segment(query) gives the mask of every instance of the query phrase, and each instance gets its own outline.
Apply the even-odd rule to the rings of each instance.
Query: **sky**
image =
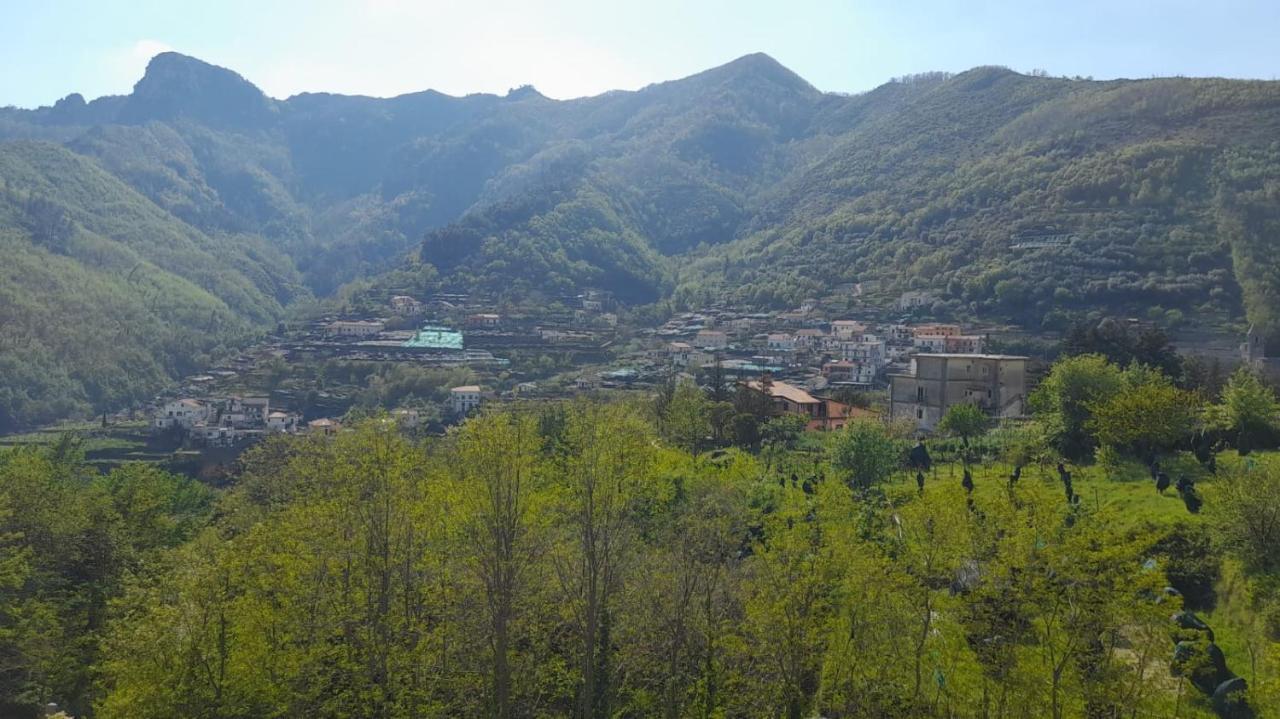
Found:
[[[506,91],[530,83],[552,98],[570,98],[679,78],[753,52],[766,52],[823,91],[862,92],[897,76],[935,70],[960,71],[979,65],[1002,65],[1024,72],[1039,68],[1051,74],[1103,78],[1177,75],[1280,78],[1280,0],[879,0],[631,0],[201,0],[0,0],[0,106],[37,107],[76,91],[88,98],[129,92],[154,54],[171,49],[235,70],[278,99],[308,90],[386,96],[429,89],[455,94]]]

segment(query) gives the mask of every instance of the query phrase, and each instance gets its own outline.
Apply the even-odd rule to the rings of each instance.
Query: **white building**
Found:
[[[265,425],[269,414],[269,399],[265,397],[245,397],[231,396],[222,401],[220,409],[217,414],[220,425],[246,428],[261,427]]]
[[[346,321],[340,320],[329,324],[326,328],[328,334],[341,337],[367,337],[377,335],[385,329],[385,324],[379,321],[365,320]]]
[[[791,352],[795,350],[795,336],[785,333],[771,333],[767,335],[766,344],[767,349],[774,352]]]
[[[266,418],[266,427],[268,431],[280,433],[292,433],[298,430],[300,422],[300,417],[296,414],[276,410],[269,413]]]
[[[411,316],[419,314],[422,310],[422,305],[418,300],[410,296],[404,295],[395,295],[390,300],[390,305],[391,309],[395,314],[405,316]]]
[[[480,406],[481,402],[481,390],[479,386],[470,385],[451,388],[450,405],[454,414],[460,416],[468,414]]]
[[[822,374],[831,382],[837,383],[842,382],[863,385],[871,385],[875,382],[878,368],[868,363],[846,360],[839,360],[824,364],[822,368]]]
[[[203,402],[193,399],[181,399],[166,403],[157,412],[153,421],[153,428],[160,430],[169,429],[173,427],[180,427],[187,430],[192,429],[196,424],[205,422],[210,417],[210,408]]]
[[[918,291],[914,290],[902,293],[896,303],[896,309],[900,311],[908,311],[930,305],[934,302],[934,298],[932,294],[926,291]]]
[[[873,372],[884,366],[887,362],[886,342],[878,340],[864,341],[846,342],[841,345],[841,359],[847,361],[854,362],[871,367]]]
[[[672,364],[677,367],[688,368],[694,368],[709,364],[715,360],[711,354],[700,350],[685,342],[673,342],[668,344],[667,353]]]

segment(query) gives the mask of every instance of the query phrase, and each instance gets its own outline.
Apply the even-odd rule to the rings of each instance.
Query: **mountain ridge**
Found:
[[[1269,238],[1280,225],[1270,209],[1280,180],[1280,82],[1177,78],[1102,82],[1021,74],[996,66],[902,78],[858,95],[825,94],[766,54],[752,54],[684,78],[583,98],[551,100],[530,87],[458,96],[427,90],[385,98],[312,92],[274,100],[235,71],[172,52],[154,57],[131,94],[86,100],[75,93],[38,110],[0,109],[0,150],[19,141],[42,141],[131,188],[125,205],[154,207],[174,234],[236,249],[205,262],[234,279],[217,293],[236,295],[246,280],[261,298],[230,303],[245,328],[269,326],[286,304],[311,294],[325,297],[352,280],[407,266],[443,288],[525,297],[607,285],[628,302],[679,308],[720,300],[758,307],[783,307],[860,282],[880,286],[887,297],[907,289],[930,290],[935,317],[997,317],[1040,332],[1092,314],[1142,312],[1172,325],[1189,318],[1230,329],[1250,319],[1280,337],[1273,310],[1280,286]],[[48,177],[0,177],[20,197],[8,223],[15,254],[49,252],[24,224],[26,202],[59,204],[74,218],[97,206],[84,196],[28,198],[32,186],[54,188],[69,181],[55,163],[42,165]],[[1073,238],[1059,249],[1021,251],[1015,238],[1049,231]],[[146,247],[144,221],[110,240]]]

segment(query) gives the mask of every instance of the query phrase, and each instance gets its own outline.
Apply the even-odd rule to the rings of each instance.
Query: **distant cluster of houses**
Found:
[[[181,431],[192,445],[208,447],[231,447],[257,440],[274,433],[297,434],[307,433],[325,436],[334,435],[343,430],[340,420],[324,417],[305,422],[300,414],[281,410],[270,410],[269,398],[229,396],[203,399],[189,398],[176,399],[163,404],[155,412],[152,425],[155,432]],[[406,430],[418,427],[421,421],[417,409],[401,408],[390,413],[390,420]],[[479,405],[479,387],[455,388],[454,398],[465,397],[469,403],[467,411]],[[474,400],[466,390],[475,390]]]
[[[813,429],[831,429],[843,424],[852,414],[845,407],[811,395],[811,391],[846,386],[864,389],[889,386],[891,419],[912,419],[921,431],[933,430],[947,409],[958,402],[973,402],[995,417],[1021,416],[1025,411],[1027,357],[985,354],[986,337],[950,323],[874,323],[853,319],[825,320],[816,316],[815,303],[806,303],[794,310],[771,315],[707,311],[680,314],[655,332],[667,340],[664,351],[669,365],[681,372],[717,366],[723,374],[739,378],[773,376],[769,387],[745,382],[753,390],[767,392],[789,413],[808,416]],[[898,299],[898,309],[909,310],[934,302],[928,292],[907,292]],[[798,379],[796,383],[776,381],[779,376]]]
[[[965,333],[959,325],[934,323],[917,325],[886,324],[874,331],[867,323],[855,320],[838,320],[794,329],[756,332],[766,322],[747,317],[708,327],[703,324],[713,320],[705,315],[690,313],[667,325],[666,330],[685,328],[693,337],[667,342],[666,351],[670,363],[677,368],[694,369],[719,361],[752,358],[758,366],[812,367],[831,383],[870,387],[885,380],[887,368],[896,363],[904,363],[918,353],[981,354],[985,345],[985,336]]]
[[[231,446],[275,432],[284,433],[295,433],[304,429],[317,429],[303,426],[299,414],[277,410],[271,411],[268,397],[231,397],[202,399],[186,398],[172,400],[160,406],[153,419],[153,429],[157,431],[182,430],[193,443],[209,446]],[[316,427],[323,430],[322,425]]]

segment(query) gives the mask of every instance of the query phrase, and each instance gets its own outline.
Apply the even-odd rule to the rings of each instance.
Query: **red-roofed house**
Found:
[[[848,421],[858,417],[876,417],[874,412],[844,404],[833,400],[814,397],[803,389],[784,382],[752,380],[742,384],[747,388],[771,397],[774,415],[790,414],[805,417],[808,421],[806,429],[824,431],[837,430],[843,428]]]

